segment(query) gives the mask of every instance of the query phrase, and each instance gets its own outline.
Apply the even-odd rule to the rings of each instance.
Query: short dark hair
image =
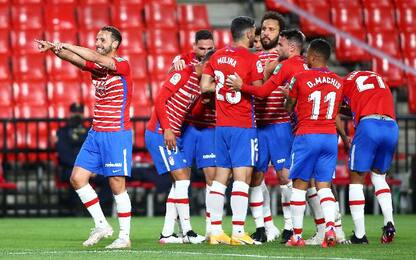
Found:
[[[278,21],[279,25],[280,31],[285,30],[286,26],[286,24],[285,20],[283,16],[277,12],[273,11],[267,11],[263,16],[261,22],[261,27],[263,26],[263,22],[266,20],[270,19]]]
[[[255,36],[260,36],[261,34],[261,27],[256,27],[255,34]]]
[[[213,40],[213,34],[208,30],[207,30],[203,29],[205,30],[200,30],[195,33],[195,43],[196,43],[200,40]]]
[[[241,39],[244,35],[244,32],[248,29],[253,28],[255,25],[255,21],[253,18],[246,16],[240,16],[238,17],[233,19],[231,25],[231,31],[232,37],[234,41]]]
[[[289,42],[294,42],[298,47],[301,51],[302,51],[305,41],[305,35],[299,30],[295,29],[291,29],[289,30],[284,30],[280,32],[279,36],[282,37],[286,38]]]
[[[315,39],[311,41],[309,46],[309,50],[311,50],[316,53],[321,55],[325,60],[326,61],[328,61],[330,57],[331,53],[331,47],[328,41],[327,41],[323,39]]]
[[[117,49],[119,47],[122,41],[122,37],[120,32],[116,27],[112,26],[105,26],[101,28],[101,31],[106,31],[111,32],[111,36],[113,40],[117,41],[120,43],[117,45]]]

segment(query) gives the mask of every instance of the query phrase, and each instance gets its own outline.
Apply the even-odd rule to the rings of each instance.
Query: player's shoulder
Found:
[[[348,74],[344,77],[344,81],[355,81],[358,77],[363,76],[378,76],[378,74],[372,71],[354,71]]]
[[[118,62],[127,62],[128,64],[128,60],[126,58],[117,56],[113,58],[115,59],[114,60]]]

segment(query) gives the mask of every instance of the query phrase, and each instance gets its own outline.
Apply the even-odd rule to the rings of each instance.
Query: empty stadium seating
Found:
[[[213,35],[216,48],[218,49],[222,48],[227,45],[231,43],[232,39],[232,37],[230,31],[227,29],[214,29],[213,31]]]
[[[43,10],[42,5],[36,4],[27,4],[25,5],[14,5],[11,10],[11,13],[13,29],[17,30],[36,29],[42,29],[44,25],[43,24]]]
[[[25,54],[39,53],[34,42],[34,40],[38,39],[42,39],[44,38],[44,34],[42,29],[30,29],[26,30],[15,30],[11,32],[11,48],[14,53]]]
[[[142,12],[143,6],[142,6],[135,4],[131,4],[119,3],[121,4],[114,5],[112,8],[112,23],[118,28],[119,28],[123,29],[123,36],[124,34],[124,29],[130,28],[138,29],[139,28],[143,28],[144,26],[142,18]]]
[[[176,30],[168,29],[153,29],[147,31],[147,48],[150,53],[154,54],[158,53],[167,54],[175,54],[179,53],[178,35]]]
[[[147,2],[144,9],[145,11],[145,18],[146,24],[148,28],[163,28],[174,29],[176,30],[178,25],[177,21],[176,12],[176,5],[167,4],[163,4],[158,1],[150,1],[148,4]]]
[[[47,102],[46,87],[46,82],[41,80],[35,81],[33,80],[27,81],[21,80],[23,81],[17,81],[13,83],[13,98],[16,105],[18,107],[22,105],[35,106],[46,106]]]
[[[77,20],[79,28],[83,30],[97,30],[102,27],[110,24],[110,10],[108,4],[103,4],[96,3],[89,5],[86,4],[81,6],[78,6],[77,11]]]
[[[148,76],[147,71],[146,56],[148,56],[144,53],[134,54],[136,53],[130,53],[132,54],[121,55],[122,57],[127,59],[129,61],[132,77],[134,79],[139,79],[143,80]]]
[[[10,15],[10,7],[6,4],[0,4],[0,29],[5,29],[9,30],[11,28]]]
[[[335,40],[335,52],[337,59],[341,62],[352,62],[369,61],[371,58],[367,52],[356,45],[352,43],[351,39],[346,39],[342,38],[338,35],[336,35]],[[348,33],[360,40],[366,42],[366,34],[365,30],[361,30],[351,31]]]
[[[68,62],[64,61],[61,59],[51,54],[46,56],[46,71],[49,76],[49,79],[54,80],[78,80],[80,75],[80,70],[76,67]]]
[[[144,53],[145,51],[145,47],[143,37],[143,31],[139,29],[129,28],[123,30],[123,35],[122,44],[119,49],[120,54],[121,53],[133,53],[131,54]]]
[[[326,1],[327,0],[305,0],[299,2],[299,6],[306,11],[314,14],[318,18],[330,24],[330,8]],[[300,19],[300,25],[305,35],[309,35],[313,36],[320,35],[329,35],[329,32],[322,28],[309,21],[302,16]]]
[[[283,13],[288,13],[289,11],[289,9],[285,8],[285,6],[279,3],[278,3],[274,0],[266,0],[264,1],[267,9],[270,10],[274,10]],[[297,4],[298,1],[296,0],[289,0],[289,2],[293,4]]]
[[[36,54],[24,55],[16,55],[12,57],[13,70],[14,78],[20,80],[31,80],[46,79],[45,66],[45,55],[37,53]]]
[[[405,82],[404,74],[402,70],[394,65],[389,63],[386,59],[373,58],[372,61],[373,67],[372,65],[372,70],[380,74],[387,82],[390,86],[395,87],[403,85]],[[400,59],[401,61],[401,57],[397,57]]]
[[[209,29],[210,27],[207,10],[205,5],[204,4],[196,5],[192,5],[189,4],[185,5],[179,5],[178,8],[178,14],[177,12],[179,27],[182,29]]]
[[[45,12],[45,24],[47,29],[50,30],[76,29],[77,27],[75,12],[75,3],[64,3],[62,4],[49,4],[44,7]]]
[[[362,8],[359,2],[350,1],[346,2],[341,2],[335,1],[332,3],[331,10],[332,24],[338,28],[348,32],[362,30],[363,24]]]
[[[10,68],[10,58],[6,55],[0,55],[0,79],[2,79],[2,81],[7,80],[11,80],[12,78],[12,74]]]

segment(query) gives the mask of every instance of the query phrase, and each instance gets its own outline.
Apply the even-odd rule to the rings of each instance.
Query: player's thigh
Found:
[[[233,173],[233,177],[234,181],[240,181],[250,184],[251,180],[251,176],[253,171],[253,167],[237,167],[232,169]]]
[[[228,148],[230,145],[229,131],[227,127],[216,127],[215,130],[215,148],[216,162],[215,160],[216,167],[228,168],[232,168],[231,160],[229,150]]]
[[[319,143],[321,148],[319,156],[316,159],[314,171],[314,178],[316,182],[324,182],[328,183],[331,182],[335,172],[337,159],[338,147],[338,139],[337,135],[333,134],[322,134],[317,136],[316,142]]]
[[[371,135],[376,134],[373,132],[371,119],[360,121],[353,138],[349,156],[349,168],[351,171],[362,172],[366,172],[370,171],[373,163],[374,157],[377,147],[377,143],[373,141],[373,137]]]
[[[97,143],[97,132],[93,130],[90,130],[87,137],[82,146],[79,152],[75,161],[74,166],[82,168],[93,173],[103,174],[102,160],[102,156],[99,147]]]
[[[317,157],[318,156],[317,151],[317,145],[311,135],[301,135],[295,137],[292,148],[291,159],[291,164],[289,172],[290,172],[289,179],[300,179],[304,181],[308,181],[312,176],[314,168],[314,164]]]
[[[194,160],[196,156],[197,146],[197,141],[199,137],[200,133],[199,132],[194,126],[188,125],[184,128],[181,138],[182,139],[183,147],[184,154],[188,163],[188,166],[191,167]]]
[[[196,142],[196,164],[199,169],[201,169],[209,167],[214,167],[215,165],[216,156],[215,151],[215,129],[213,128],[206,128],[199,130],[200,134]]]
[[[132,153],[132,130],[122,130],[124,131],[110,132],[100,132],[98,140],[103,163],[104,175],[108,177],[115,176],[131,177]]]
[[[394,121],[384,121],[380,120],[382,125],[379,129],[382,134],[376,151],[374,161],[372,167],[384,173],[389,169],[398,143],[399,131],[397,123]]]
[[[229,148],[232,165],[232,168],[243,167],[254,167],[258,159],[258,147],[257,130],[254,128],[230,128],[229,137],[231,141]]]
[[[270,150],[271,160],[277,172],[278,171],[282,170],[285,166],[286,168],[289,161],[290,163],[291,146],[292,148],[293,140],[292,128],[290,123],[283,123],[279,124],[272,125],[272,134],[268,136],[268,146]]]
[[[271,133],[269,133],[267,128],[266,127],[262,127],[257,129],[258,141],[258,159],[256,163],[254,172],[256,173],[259,172],[263,173],[267,171],[268,169],[269,164],[270,160],[270,154],[268,145],[267,141],[267,135]]]
[[[154,165],[159,175],[165,174],[171,171],[187,167],[187,162],[185,157],[180,150],[180,143],[177,151],[172,151],[167,149],[164,143],[163,135],[146,130],[145,134],[145,138],[146,146],[148,150],[152,157]]]

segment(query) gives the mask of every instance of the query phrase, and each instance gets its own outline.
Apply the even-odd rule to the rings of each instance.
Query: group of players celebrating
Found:
[[[172,67],[155,100],[155,107],[145,133],[146,144],[159,174],[170,174],[173,181],[166,203],[166,215],[159,243],[200,243],[240,245],[265,243],[279,238],[288,246],[321,245],[325,247],[341,243],[366,244],[364,217],[365,200],[363,190],[364,175],[369,172],[384,218],[381,243],[391,243],[395,235],[390,188],[385,180],[398,140],[398,128],[395,118],[392,96],[388,86],[378,74],[368,71],[355,71],[342,78],[329,70],[327,65],[331,52],[331,46],[324,39],[316,39],[310,42],[304,58],[305,37],[300,30],[285,30],[284,18],[276,12],[266,12],[262,19],[259,34],[262,51],[252,52],[256,29],[254,19],[247,17],[236,17],[231,24],[232,44],[216,51],[211,31],[203,30],[196,32],[193,51],[178,56],[172,63]],[[112,236],[113,230],[104,216],[96,193],[88,182],[93,173],[107,176],[115,198],[120,227],[119,237],[106,248],[131,248],[130,233],[131,205],[125,186],[125,177],[130,176],[132,155],[132,137],[129,110],[133,90],[129,63],[116,54],[122,40],[121,34],[117,28],[106,26],[98,31],[95,51],[71,44],[36,40],[40,52],[52,51],[57,57],[91,73],[96,99],[93,124],[77,158],[70,182],[94,220],[95,226],[83,246],[96,245],[103,238]],[[342,229],[338,203],[331,188],[331,181],[335,172],[338,148],[338,134],[349,151],[349,167],[351,174],[351,183],[349,187],[349,203],[354,225],[354,234],[347,240]],[[190,185],[191,167],[193,163],[204,172],[206,180],[206,235],[202,236],[193,231],[190,219],[188,190]],[[263,177],[271,162],[279,178],[284,221],[284,228],[282,232],[274,225],[270,208],[270,196]],[[343,99],[352,111],[356,128],[352,143],[343,130],[338,113]],[[222,228],[223,210],[227,186],[231,182],[232,235],[226,235]],[[302,236],[306,199],[309,205],[316,224],[316,234],[305,241]],[[255,232],[250,236],[244,230],[248,207],[250,207],[256,226]],[[180,226],[179,236],[174,233],[177,218]]]
[[[193,52],[176,56],[168,76],[155,100],[155,108],[148,125],[145,137],[146,144],[159,174],[170,174],[174,180],[167,199],[165,220],[159,243],[200,243],[240,245],[259,244],[275,240],[281,235],[281,242],[289,246],[320,245],[326,247],[341,243],[367,244],[364,225],[364,203],[363,182],[365,173],[370,172],[376,195],[384,216],[384,222],[381,243],[391,243],[395,234],[390,190],[384,177],[391,163],[398,139],[398,128],[395,118],[392,95],[387,85],[378,74],[368,71],[355,71],[342,78],[329,70],[327,64],[331,54],[331,48],[328,42],[322,39],[312,40],[306,50],[306,57],[302,56],[305,45],[305,37],[300,30],[285,30],[284,18],[276,12],[265,12],[258,30],[262,50],[252,51],[256,29],[254,20],[249,17],[236,17],[231,24],[232,44],[216,51],[212,35],[207,29],[196,32]],[[350,239],[346,239],[342,229],[338,203],[330,186],[336,169],[338,146],[338,135],[350,153],[349,162],[351,181],[349,192],[349,202],[355,229]],[[204,172],[206,179],[206,235],[202,236],[193,231],[190,221],[188,191],[193,163]],[[274,225],[270,209],[270,195],[264,181],[264,174],[272,163],[279,179],[284,220],[283,233]],[[344,130],[338,113],[344,100],[353,113],[356,130],[352,143]],[[232,211],[232,232],[230,237],[222,229],[223,210],[227,186],[232,181],[230,204]],[[305,241],[302,237],[303,222],[307,200],[317,226],[315,235]],[[250,237],[244,228],[249,206],[256,225],[256,230]],[[176,218],[179,218],[180,234],[174,234]]]

